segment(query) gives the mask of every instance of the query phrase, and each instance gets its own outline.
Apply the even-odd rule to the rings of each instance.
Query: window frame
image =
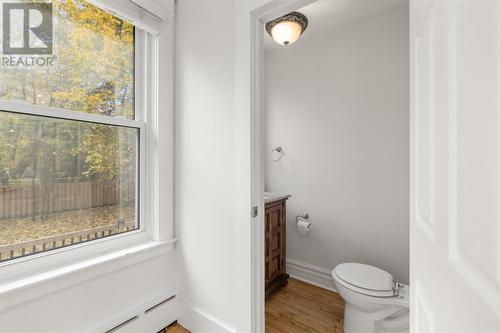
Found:
[[[31,277],[31,276],[107,254],[111,252],[123,250],[147,243],[159,241],[158,229],[158,221],[156,212],[157,190],[155,184],[156,164],[155,151],[150,147],[157,145],[153,130],[156,126],[157,110],[156,102],[158,85],[157,79],[158,59],[158,36],[139,28],[135,26],[134,51],[135,76],[134,81],[134,119],[107,116],[9,101],[0,101],[0,110],[15,113],[93,123],[138,129],[138,169],[137,176],[139,180],[136,189],[136,204],[137,208],[136,221],[139,225],[138,229],[114,235],[13,259],[0,263],[0,285],[13,281]]]

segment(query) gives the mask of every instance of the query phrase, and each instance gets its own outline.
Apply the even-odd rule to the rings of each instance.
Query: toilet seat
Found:
[[[332,271],[332,275],[337,282],[343,286],[351,290],[364,295],[383,298],[394,297],[395,293],[393,289],[393,276],[389,273],[376,267],[368,265],[356,263],[346,263],[336,266]]]

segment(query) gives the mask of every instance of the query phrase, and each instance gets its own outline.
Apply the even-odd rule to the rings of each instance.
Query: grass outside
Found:
[[[135,221],[134,208],[120,208],[116,206],[109,206],[96,208],[76,210],[51,214],[47,220],[42,220],[38,217],[34,222],[31,217],[0,220],[0,246],[16,244],[32,240],[48,237],[55,236],[78,231],[116,224],[120,220],[127,224]]]

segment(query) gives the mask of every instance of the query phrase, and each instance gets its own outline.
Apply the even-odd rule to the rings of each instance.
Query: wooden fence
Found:
[[[38,239],[16,244],[0,246],[0,262],[3,261],[27,255],[41,252],[83,242],[108,236],[135,229],[135,223],[129,223],[120,225],[116,224],[73,232],[55,236]]]
[[[0,186],[0,219],[20,218],[32,216],[34,208],[38,215],[42,210],[47,214],[72,210],[115,205],[120,201],[120,195],[124,201],[133,200],[134,196],[135,186],[133,181],[128,181],[125,189],[120,190],[119,186],[116,181],[102,182],[61,182],[52,184],[45,198],[43,198],[40,184],[36,184],[34,188],[30,185],[8,186]],[[45,205],[43,203],[45,199]]]

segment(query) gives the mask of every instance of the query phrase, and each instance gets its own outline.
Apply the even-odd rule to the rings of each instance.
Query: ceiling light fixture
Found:
[[[270,36],[279,44],[282,45],[287,46],[297,41],[302,34],[306,29],[308,25],[308,20],[306,16],[298,12],[292,12],[266,23],[265,27]]]

